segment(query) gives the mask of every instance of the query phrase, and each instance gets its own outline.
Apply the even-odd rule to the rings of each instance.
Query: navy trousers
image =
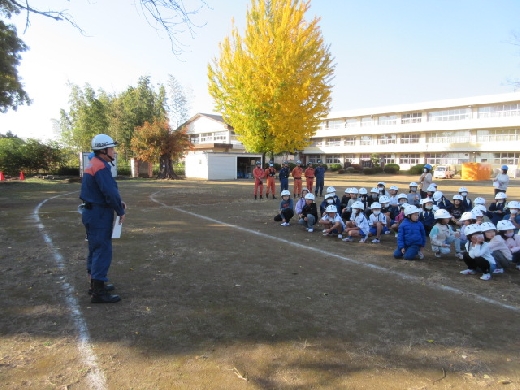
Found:
[[[82,214],[82,221],[86,229],[88,240],[88,245],[89,251],[87,259],[87,271],[91,274],[91,278],[95,280],[108,281],[107,275],[112,259],[112,231],[114,219],[114,212],[112,208],[107,208],[94,206],[90,209],[84,210]]]

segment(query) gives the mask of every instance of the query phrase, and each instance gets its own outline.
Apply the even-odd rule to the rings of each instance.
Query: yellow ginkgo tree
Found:
[[[288,0],[252,0],[247,13],[245,33],[242,37],[233,25],[231,37],[226,37],[220,45],[220,56],[208,64],[209,91],[215,102],[216,110],[221,113],[225,121],[233,127],[240,140],[248,151],[258,153],[273,153],[292,152],[303,149],[317,129],[321,118],[329,113],[334,66],[332,57],[319,28],[319,17],[307,22],[305,15],[310,7],[310,1]]]

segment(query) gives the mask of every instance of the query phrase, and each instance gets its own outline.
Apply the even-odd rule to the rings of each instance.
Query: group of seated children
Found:
[[[440,257],[451,254],[452,243],[457,258],[463,260],[469,268],[460,273],[467,274],[474,274],[479,270],[483,273],[481,280],[489,280],[492,273],[503,273],[504,268],[512,261],[520,271],[520,237],[517,233],[520,226],[520,202],[514,201],[506,202],[508,196],[503,192],[498,192],[495,196],[494,202],[486,209],[486,201],[482,196],[472,200],[468,198],[468,190],[463,186],[449,201],[433,182],[428,188],[423,199],[420,195],[417,183],[411,181],[408,193],[398,193],[398,186],[391,186],[387,192],[384,182],[380,182],[369,192],[364,188],[347,188],[341,200],[337,195],[335,188],[331,186],[327,188],[325,198],[319,206],[319,217],[315,196],[304,188],[301,198],[294,204],[289,191],[285,190],[281,193],[282,198],[279,212],[275,217],[275,221],[282,221],[281,226],[289,226],[291,220],[295,215],[299,223],[311,234],[318,224],[324,236],[338,237],[345,242],[359,241],[366,242],[369,237],[373,237],[372,243],[380,243],[382,235],[394,233],[397,240],[397,248],[394,252],[394,257],[409,260],[424,258],[423,250],[428,235],[435,256]]]

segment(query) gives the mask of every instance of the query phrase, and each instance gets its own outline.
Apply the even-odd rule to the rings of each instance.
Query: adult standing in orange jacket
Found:
[[[263,182],[265,175],[265,171],[261,167],[261,163],[260,161],[256,161],[256,166],[253,170],[253,175],[255,182],[254,189],[254,193],[255,201],[257,198],[257,194],[259,190],[260,199],[263,199]]]
[[[270,161],[268,167],[265,171],[265,176],[267,180],[266,197],[267,200],[270,192],[272,193],[272,198],[276,200],[275,193],[275,184],[276,170],[274,167],[273,161]]]
[[[315,170],[313,167],[311,162],[310,161],[307,165],[307,169],[305,170],[304,175],[306,178],[306,185],[309,192],[310,194],[311,192],[312,194],[315,175]]]
[[[294,198],[299,197],[301,193],[302,189],[302,182],[303,170],[301,167],[301,162],[302,161],[298,160],[295,167],[292,171],[291,174],[294,180],[293,195]]]

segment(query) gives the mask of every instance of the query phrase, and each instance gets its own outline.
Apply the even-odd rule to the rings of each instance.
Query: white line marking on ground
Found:
[[[506,309],[516,312],[520,312],[520,308],[510,305],[505,304],[499,301],[477,294],[471,294],[467,292],[450,286],[440,285],[424,280],[423,278],[410,275],[373,264],[363,262],[331,252],[327,252],[327,256],[333,257],[345,262],[351,263],[360,266],[378,271],[383,272],[387,275],[391,275],[396,276],[402,279],[426,285],[426,286],[459,295],[470,295],[481,301]],[[275,240],[297,248],[315,252],[322,255],[324,254],[320,249],[289,241],[281,238],[245,228],[242,226],[234,225],[192,212],[173,206],[168,205],[155,199],[155,195],[161,192],[161,190],[150,195],[150,199],[154,202],[164,207],[173,209],[180,212],[184,213],[215,223],[239,230],[243,232],[247,232],[271,240]]]
[[[78,348],[83,362],[89,369],[87,375],[87,382],[91,389],[98,390],[106,390],[107,386],[104,374],[98,366],[96,357],[92,349],[90,337],[86,322],[82,315],[78,302],[75,296],[75,291],[73,286],[65,282],[62,286],[69,311],[78,333]],[[75,193],[76,191],[70,193],[58,195],[44,200],[34,209],[33,216],[37,224],[44,241],[46,242],[54,257],[58,269],[63,271],[66,267],[62,256],[54,245],[50,236],[45,233],[45,227],[39,218],[40,209],[48,200]]]

